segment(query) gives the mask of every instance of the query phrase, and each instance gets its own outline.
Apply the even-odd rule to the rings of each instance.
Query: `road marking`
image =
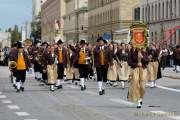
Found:
[[[156,86],[159,88],[171,91],[178,92],[180,93],[180,90],[171,88],[160,86]]]
[[[97,93],[95,92],[90,91],[86,91],[84,92],[92,95],[97,95]]]
[[[175,92],[179,92],[180,94],[180,90],[172,88],[165,87],[163,86],[159,86],[158,84],[157,88],[163,89]],[[147,84],[147,86],[150,86],[150,84]]]
[[[12,103],[12,101],[8,100],[2,100],[2,103],[7,104]]]
[[[29,116],[30,114],[26,112],[14,112],[19,116]]]
[[[12,110],[15,110],[20,109],[19,106],[13,105],[8,105],[8,108]]]
[[[135,104],[131,102],[130,102],[120,99],[113,98],[108,100],[111,100],[109,101],[120,103],[126,105],[130,105],[131,106]]]
[[[76,89],[78,89],[78,87],[77,86],[69,85],[68,86],[68,87]]]
[[[150,111],[151,113],[160,114],[166,114],[166,112],[162,111]]]
[[[0,98],[8,98],[4,95],[0,95]]]
[[[23,119],[26,120],[39,120],[37,119]]]
[[[180,116],[170,116],[169,118],[177,120],[180,120]]]

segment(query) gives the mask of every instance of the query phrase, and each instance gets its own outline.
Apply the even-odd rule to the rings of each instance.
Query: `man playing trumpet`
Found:
[[[16,84],[17,90],[16,92],[24,91],[24,87],[23,86],[25,82],[26,78],[26,69],[27,71],[30,67],[31,66],[30,63],[27,52],[23,49],[23,46],[21,42],[17,42],[17,48],[13,54],[11,60],[12,58],[12,61],[16,62]]]

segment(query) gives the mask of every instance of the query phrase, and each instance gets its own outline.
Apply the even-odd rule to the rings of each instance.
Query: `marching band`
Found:
[[[137,102],[137,108],[141,108],[145,92],[146,82],[151,81],[151,88],[156,87],[156,80],[159,78],[158,75],[160,71],[159,66],[160,56],[161,58],[160,52],[154,43],[151,43],[150,48],[145,48],[141,49],[135,48],[131,42],[128,44],[123,43],[119,44],[115,43],[109,43],[102,37],[97,38],[97,45],[93,46],[89,44],[84,40],[81,40],[79,44],[66,46],[61,39],[55,44],[51,45],[45,42],[40,44],[39,42],[35,43],[32,45],[25,48],[21,42],[17,42],[11,50],[9,54],[9,67],[14,78],[13,81],[13,86],[16,90],[16,92],[24,91],[24,85],[26,78],[26,72],[34,66],[35,79],[45,84],[50,86],[50,91],[54,91],[57,89],[63,89],[63,84],[65,80],[71,80],[77,84],[79,83],[81,91],[88,89],[88,84],[85,82],[93,77],[96,78],[98,87],[98,93],[100,96],[105,94],[105,88],[108,82],[114,82],[113,86],[116,87],[119,80],[122,88],[125,89],[125,82],[128,82],[129,84],[127,99],[132,102]]]
[[[150,87],[153,88],[157,87],[156,80],[161,78],[160,60],[163,58],[164,52],[163,50],[159,50],[155,43],[151,42],[149,47],[147,44],[146,29],[145,25],[140,24],[131,26],[131,41],[127,44],[123,43],[119,44],[114,42],[110,42],[106,41],[103,37],[98,37],[96,46],[86,42],[86,40],[82,40],[78,43],[74,45],[65,45],[62,40],[58,40],[56,44],[50,44],[46,42],[41,43],[37,41],[33,44],[23,46],[23,43],[19,41],[15,44],[13,46],[9,54],[9,66],[11,73],[13,86],[16,90],[16,92],[24,91],[24,85],[26,78],[26,72],[34,68],[35,78],[39,82],[49,86],[51,92],[59,89],[63,89],[63,83],[70,80],[77,85],[79,84],[81,91],[85,91],[88,87],[88,80],[97,80],[98,92],[99,96],[105,95],[105,90],[106,86],[110,84],[114,87],[118,86],[118,80],[120,83],[122,89],[125,89],[125,82],[128,82],[128,89],[127,100],[131,102],[137,102],[137,107],[138,109],[142,107],[145,92],[146,84],[149,80],[151,82]]]

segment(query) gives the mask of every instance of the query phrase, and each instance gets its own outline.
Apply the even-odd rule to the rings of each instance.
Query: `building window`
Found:
[[[169,9],[169,4],[167,0],[166,5],[166,19],[168,19]]]
[[[179,16],[180,18],[180,1],[178,1],[179,5],[178,6]]]
[[[152,16],[151,20],[154,21],[154,6],[152,4],[152,8],[151,13],[152,11],[151,18]]]
[[[144,6],[142,9],[142,19],[144,22]]]
[[[175,19],[177,15],[177,4],[176,6],[177,2],[176,0],[174,2],[174,15]]]
[[[103,17],[102,21],[103,25],[105,22],[105,13],[103,13]]]
[[[152,31],[151,34],[151,41],[153,41],[154,35]]]
[[[162,19],[164,19],[164,1],[162,4]]]
[[[159,15],[158,20],[162,19],[160,17],[161,13],[160,15],[161,11],[161,4],[159,2],[159,5],[158,10],[159,8],[158,13],[158,17]]]
[[[155,22],[157,19],[157,11],[158,13],[157,8],[157,4],[155,4]]]
[[[140,8],[138,7],[139,8],[135,8],[134,11],[134,20],[139,21],[140,19]]]
[[[155,32],[155,38],[154,40],[157,44],[157,32]]]
[[[170,0],[169,8],[170,10],[170,18],[174,17],[173,16],[173,11],[172,4],[172,0]]]

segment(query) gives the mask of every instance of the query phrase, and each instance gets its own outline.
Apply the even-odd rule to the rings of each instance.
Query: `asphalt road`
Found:
[[[126,89],[122,90],[119,86],[115,88],[107,85],[106,95],[99,97],[96,82],[92,81],[87,81],[87,90],[82,92],[79,87],[72,84],[64,83],[64,89],[53,92],[49,92],[49,87],[40,85],[32,76],[33,75],[28,75],[25,87],[25,92],[21,93],[16,93],[11,84],[9,78],[9,70],[5,67],[0,67],[0,120],[180,120],[180,80],[178,79],[163,78],[158,81],[158,88],[150,89],[147,84],[145,99],[144,97],[143,108],[138,110],[136,107],[136,103],[131,103],[127,101],[127,89],[128,85],[126,82]]]

